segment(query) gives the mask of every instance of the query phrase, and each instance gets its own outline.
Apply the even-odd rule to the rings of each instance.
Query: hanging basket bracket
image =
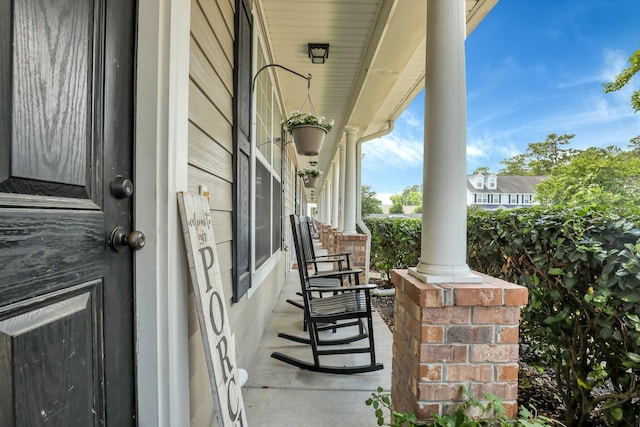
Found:
[[[281,65],[273,63],[274,64],[268,64],[260,68],[256,73],[254,77],[252,82],[251,93],[253,93],[255,87],[255,83],[258,76],[262,71],[270,67],[277,67],[283,69],[304,79],[307,80],[307,89],[309,89],[312,77],[311,73],[306,76]]]

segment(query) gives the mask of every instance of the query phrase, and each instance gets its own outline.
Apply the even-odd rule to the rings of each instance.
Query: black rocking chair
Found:
[[[313,357],[313,363],[291,357],[279,352],[272,353],[272,357],[300,368],[319,372],[343,374],[350,374],[368,372],[383,369],[383,363],[376,363],[370,292],[376,285],[359,285],[358,270],[333,271],[328,273],[318,272],[313,278],[331,277],[335,280],[336,275],[353,276],[355,285],[351,286],[315,287],[310,279],[309,271],[305,268],[298,268],[304,305],[304,320],[308,330],[308,338],[283,333],[279,333],[278,336],[292,341],[310,345]],[[325,356],[367,353],[368,364],[340,366],[322,364],[319,359]],[[300,219],[294,215],[290,216],[298,266],[308,266],[302,248]],[[354,334],[339,338],[325,339],[320,337],[321,333],[350,327],[358,330]],[[363,341],[367,343],[358,347],[345,346],[356,341]],[[318,294],[330,294],[319,299]],[[324,348],[329,345],[333,348]]]
[[[351,270],[350,257],[350,253],[344,253],[328,255],[315,255],[313,239],[315,226],[310,218],[302,216],[296,216],[299,226],[298,228],[301,248],[304,252],[304,258],[307,263],[304,268],[313,267],[314,272],[309,278],[312,287],[333,287],[341,285],[340,279],[347,278],[349,284],[352,284],[352,275],[342,275],[340,271],[347,270]],[[303,309],[304,305],[302,301],[287,299],[288,303],[298,308]],[[324,269],[318,266],[330,264],[332,269]],[[298,296],[302,296],[302,292],[298,292]],[[301,268],[299,264],[297,268]]]
[[[313,234],[312,227],[314,227],[311,219],[307,217],[299,217],[300,225],[300,236],[305,258],[309,264],[312,264],[314,269],[314,275],[320,272],[319,264],[324,263],[333,263],[338,267],[332,271],[351,270],[350,253],[336,253],[324,255],[316,255],[313,242]]]

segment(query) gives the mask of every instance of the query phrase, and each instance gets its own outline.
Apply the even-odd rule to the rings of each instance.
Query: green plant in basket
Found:
[[[319,117],[314,113],[298,111],[294,111],[287,119],[282,121],[283,126],[285,126],[290,133],[293,129],[293,128],[299,125],[314,125],[322,127],[328,132],[331,131],[334,124],[334,120],[332,118],[328,123],[323,115]]]
[[[314,169],[300,169],[297,174],[301,177],[308,176],[319,177],[321,173],[321,171]]]

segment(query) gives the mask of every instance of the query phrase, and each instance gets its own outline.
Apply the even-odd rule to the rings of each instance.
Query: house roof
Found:
[[[479,189],[475,188],[473,181],[476,175],[468,175],[467,184],[467,189],[473,193],[503,193],[534,194],[536,193],[535,186],[545,180],[548,176],[529,176],[507,175],[497,175],[497,189],[488,189],[485,182],[485,189]]]
[[[358,128],[357,138],[367,137],[387,128],[407,107],[424,86],[426,55],[426,29],[427,1],[401,0],[315,0],[311,2],[295,0],[263,0],[258,3],[257,18],[262,22],[266,32],[265,36],[272,61],[304,75],[312,74],[309,90],[305,81],[283,70],[272,68],[281,97],[285,115],[302,107],[308,94],[317,113],[335,121],[334,129],[327,136],[321,153],[314,157],[298,157],[298,164],[305,168],[310,160],[317,161],[319,170],[327,171],[344,136],[343,131],[346,126]],[[499,0],[465,0],[467,15],[467,35],[471,32]],[[326,64],[311,64],[307,54],[307,43],[330,43],[329,54]],[[321,181],[328,175],[323,173]]]

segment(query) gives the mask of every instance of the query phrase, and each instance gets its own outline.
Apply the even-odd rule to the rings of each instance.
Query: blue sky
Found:
[[[548,134],[575,134],[570,147],[580,149],[592,146],[616,145],[625,148],[631,138],[640,134],[640,114],[635,114],[629,103],[631,93],[640,87],[640,76],[636,76],[624,90],[604,95],[602,83],[613,79],[627,64],[628,57],[640,47],[640,0],[500,0],[497,5],[466,40],[467,90],[467,169],[469,174],[479,166],[487,166],[496,173],[502,166],[500,161],[526,150],[527,144],[545,140]],[[362,185],[369,185],[383,203],[389,203],[389,195],[400,193],[405,187],[422,183],[424,92],[421,92],[396,122],[394,131],[385,137],[363,144]]]

